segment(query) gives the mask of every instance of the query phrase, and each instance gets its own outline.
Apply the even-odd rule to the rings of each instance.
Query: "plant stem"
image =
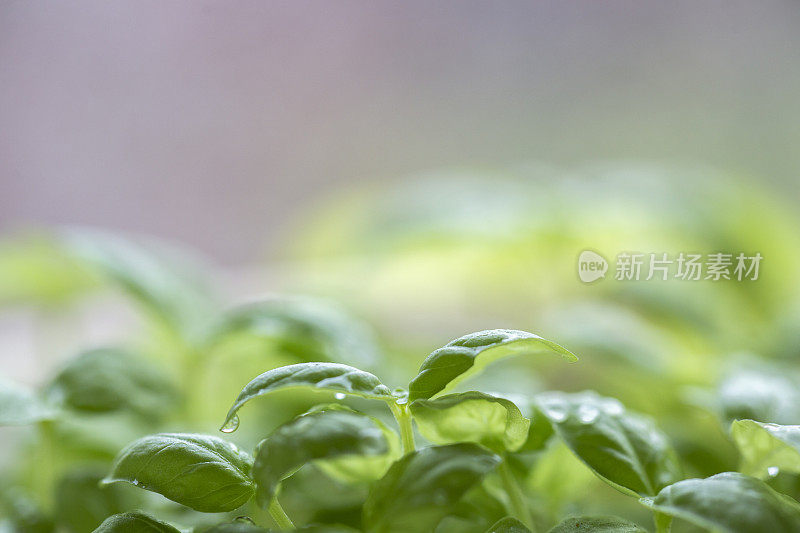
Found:
[[[671,529],[672,517],[668,515],[655,511],[654,518],[656,529],[656,533],[670,533]]]
[[[296,528],[280,504],[276,496],[272,498],[268,508],[270,516],[271,516],[281,530],[292,530]]]
[[[535,528],[527,505],[523,494],[512,471],[511,471],[505,458],[499,465],[498,470],[505,490],[508,496],[510,505],[509,511],[511,515],[519,520],[533,532],[535,532]]]
[[[388,401],[389,407],[399,426],[404,455],[412,452],[416,450],[414,439],[412,421],[411,415],[406,404],[398,404],[393,401]]]

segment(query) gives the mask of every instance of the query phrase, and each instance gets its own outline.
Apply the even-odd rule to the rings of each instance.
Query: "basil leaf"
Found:
[[[497,329],[475,332],[456,339],[431,353],[422,364],[417,375],[409,384],[409,400],[427,399],[452,388],[456,383],[479,372],[485,366],[495,360],[512,355],[548,352],[558,354],[570,361],[577,361],[575,355],[559,345],[528,332],[514,330]]]
[[[160,494],[171,500],[201,512],[217,512],[232,511],[247,502],[253,495],[253,483],[249,476],[252,462],[251,458],[232,444],[212,436],[192,434],[158,434],[142,438],[132,443],[121,452],[104,483],[124,481]]]
[[[774,477],[781,471],[800,473],[800,425],[788,426],[758,422],[751,420],[741,420],[733,423],[731,431],[733,438],[742,457],[741,472],[746,474],[761,478]]]
[[[164,522],[158,520],[148,515],[138,511],[124,513],[113,515],[106,519],[93,533],[180,533],[178,529]]]
[[[647,531],[635,524],[617,517],[602,517],[584,516],[582,517],[571,517],[564,520],[548,531],[548,533],[578,533],[582,532],[603,533],[647,533]]]
[[[549,420],[559,436],[571,450],[579,458],[601,478],[623,493],[642,496],[653,496],[662,488],[680,479],[681,473],[676,454],[665,436],[649,418],[626,411],[620,402],[612,398],[601,397],[592,391],[574,394],[546,393],[538,396],[536,400],[539,409]]]
[[[122,486],[98,486],[103,475],[93,470],[71,472],[61,478],[55,488],[55,509],[54,513],[58,518],[59,526],[73,533],[83,533],[94,530],[109,516],[137,507],[140,502],[138,493],[132,493]]]
[[[393,464],[383,478],[373,485],[363,507],[363,520],[366,530],[377,533],[417,531],[432,531],[436,525],[458,502],[469,489],[481,482],[484,476],[500,463],[502,458],[471,442],[444,446],[424,448],[408,454]]]
[[[794,424],[800,420],[800,380],[791,370],[769,366],[760,363],[745,365],[727,374],[718,386],[717,393],[723,420],[730,423],[738,419],[749,419],[782,424]]]
[[[391,391],[372,374],[344,364],[334,363],[315,362],[296,364],[277,368],[266,372],[255,378],[245,386],[230,409],[221,430],[225,432],[234,431],[238,426],[237,411],[250,400],[277,390],[296,387],[302,387],[320,391],[327,391],[367,398],[394,401]]]
[[[512,517],[506,517],[493,524],[486,533],[530,533],[530,530],[518,520]]]
[[[257,446],[252,474],[256,484],[256,498],[261,506],[267,506],[275,495],[281,482],[307,463],[324,459],[331,459],[343,456],[383,456],[387,466],[391,458],[385,459],[390,449],[383,432],[369,417],[354,412],[331,410],[315,412],[301,416],[279,427]]]
[[[758,479],[738,473],[729,472],[702,479],[686,479],[665,488],[654,498],[645,498],[639,501],[652,509],[671,516],[682,519],[704,528],[725,533],[795,533],[800,530],[800,505],[794,500],[775,491]]]
[[[248,334],[275,340],[282,351],[290,353],[305,361],[347,361],[365,365],[374,364],[379,351],[373,334],[369,327],[331,304],[308,298],[272,298],[243,304],[228,310],[213,329],[209,342],[218,342],[230,336]]]
[[[67,251],[82,260],[115,283],[159,320],[186,338],[195,337],[213,314],[215,304],[214,298],[195,261],[185,252],[160,241],[127,238],[101,230],[86,228],[74,228],[63,232],[62,241]]]
[[[52,402],[65,405],[75,410],[98,413],[128,410],[148,418],[161,415],[171,404],[175,404],[179,394],[169,381],[164,378],[161,372],[145,360],[124,349],[116,348],[102,348],[84,352],[70,362],[57,375],[46,389],[46,393]]]
[[[417,400],[411,403],[410,408],[421,434],[435,444],[446,444],[458,442],[475,442],[499,453],[518,450],[527,440],[530,421],[523,417],[518,407],[511,401],[479,392],[468,392],[441,396],[432,400]]]
[[[353,483],[372,481],[382,477],[391,464],[402,455],[400,441],[398,435],[380,420],[376,418],[354,410],[342,404],[333,403],[319,405],[312,408],[306,414],[319,412],[342,411],[367,418],[372,424],[380,430],[387,445],[387,453],[376,455],[345,455],[317,461],[315,465],[326,474],[338,480]]]
[[[0,426],[10,426],[27,425],[40,421],[54,418],[56,412],[41,400],[34,391],[16,383],[0,378]]]
[[[259,527],[255,523],[248,519],[238,518],[234,522],[219,524],[203,532],[206,533],[267,533],[269,530]]]

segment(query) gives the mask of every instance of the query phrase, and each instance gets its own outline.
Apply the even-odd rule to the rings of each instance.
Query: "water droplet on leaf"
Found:
[[[337,393],[336,392],[335,397],[337,400],[341,400],[345,399],[346,395],[343,393]]]
[[[779,473],[779,468],[776,466],[771,466],[767,468],[767,472],[770,477],[774,477],[778,475]]]
[[[239,419],[238,415],[235,415],[229,419],[220,429],[221,432],[226,433],[231,433],[237,430],[239,425]]]

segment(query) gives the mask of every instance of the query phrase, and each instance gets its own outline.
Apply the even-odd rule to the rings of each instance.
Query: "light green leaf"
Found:
[[[514,451],[520,448],[527,440],[530,421],[523,416],[517,406],[511,401],[479,392],[468,392],[441,396],[432,400],[417,400],[411,403],[410,408],[421,434],[435,444],[447,444],[459,442],[473,442],[484,446],[496,452]]]
[[[530,530],[518,520],[512,517],[506,517],[493,524],[486,533],[530,533]]]
[[[334,305],[314,299],[294,297],[290,298],[273,298],[247,303],[228,310],[212,330],[209,342],[216,342],[235,335],[248,334],[275,340],[279,345],[280,350],[294,355],[304,361],[346,361],[362,365],[374,364],[379,351],[373,333],[367,325],[355,319]]]
[[[757,422],[752,420],[742,420],[733,422],[731,430],[733,438],[742,457],[741,471],[745,474],[760,478],[773,477],[781,471],[800,473],[800,425],[781,425]]]
[[[727,374],[718,386],[717,395],[722,418],[729,424],[738,419],[749,419],[782,424],[793,424],[800,421],[800,379],[793,371],[759,362],[742,366]]]
[[[392,460],[390,447],[383,430],[368,417],[359,413],[342,410],[326,410],[302,415],[279,427],[257,446],[252,476],[256,483],[256,495],[259,505],[267,506],[275,495],[281,482],[307,463],[327,459],[341,459],[345,456],[371,456],[379,458],[373,479],[380,477]],[[353,465],[354,470],[359,471],[358,465]]]
[[[704,479],[686,479],[665,488],[654,498],[645,498],[639,501],[652,509],[671,516],[685,520],[699,526],[716,532],[729,533],[795,533],[800,530],[800,504],[787,496],[776,492],[763,482],[755,478],[738,473],[729,472],[720,474]]]
[[[570,361],[576,361],[574,354],[557,344],[531,333],[515,330],[496,329],[472,333],[454,340],[430,354],[421,365],[418,375],[409,384],[409,400],[427,399],[450,389],[460,381],[478,373],[488,364],[500,358],[516,355],[548,352],[558,354]]]
[[[580,517],[571,517],[564,520],[548,531],[548,533],[580,533],[584,532],[599,533],[647,533],[647,530],[640,527],[635,524],[617,517],[593,516],[584,516]]]
[[[335,363],[314,362],[296,364],[277,368],[261,374],[245,386],[230,409],[221,430],[225,432],[234,431],[238,426],[237,411],[251,399],[282,389],[301,387],[319,391],[325,391],[393,402],[392,392],[372,374],[347,365]]]
[[[52,419],[55,415],[55,411],[41,400],[34,391],[13,382],[0,378],[0,426],[14,426],[31,424],[43,420]]]
[[[214,297],[195,259],[184,251],[160,241],[128,238],[105,231],[88,228],[72,228],[62,233],[61,240],[67,251],[97,270],[101,274],[115,283],[156,317],[186,339],[196,336],[213,315],[215,304]]]
[[[104,483],[124,481],[160,494],[171,500],[201,512],[217,512],[232,511],[245,503],[252,497],[254,489],[250,474],[252,458],[234,445],[216,437],[196,434],[159,434],[140,438],[121,451]]]
[[[676,455],[667,438],[648,417],[629,412],[615,399],[602,397],[591,391],[576,394],[546,393],[538,396],[536,400],[539,409],[550,421],[558,435],[574,453],[602,479],[624,493],[634,495],[653,496],[662,488],[681,479],[681,470]]]
[[[500,457],[471,442],[444,446],[424,448],[409,454],[393,464],[385,476],[373,485],[363,508],[363,523],[368,531],[378,533],[421,531],[432,531],[440,520],[447,515],[469,489],[481,482],[484,476],[500,463]]]
[[[93,533],[180,533],[178,529],[168,524],[143,513],[136,511],[113,515],[106,519]]]
[[[56,376],[47,388],[46,394],[53,403],[64,405],[74,410],[97,413],[128,410],[147,417],[160,415],[178,400],[178,393],[171,383],[163,377],[163,373],[143,359],[126,350],[118,348],[102,348],[84,352],[69,362]]]

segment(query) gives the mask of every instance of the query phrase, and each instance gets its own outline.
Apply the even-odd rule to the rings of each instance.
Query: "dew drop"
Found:
[[[346,395],[343,393],[335,393],[335,397],[337,400],[341,400],[345,399]]]
[[[235,415],[229,419],[220,429],[221,432],[226,433],[231,433],[237,430],[239,425],[239,416]]]
[[[140,485],[139,484],[139,483],[138,479],[134,478],[132,481],[132,484],[136,486]]]
[[[778,475],[779,473],[779,468],[776,466],[771,466],[767,468],[767,472],[770,477],[774,477]]]

